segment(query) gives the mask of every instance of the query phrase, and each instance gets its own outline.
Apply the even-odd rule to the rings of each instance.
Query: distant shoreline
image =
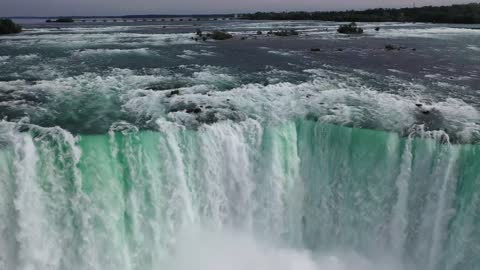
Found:
[[[467,4],[446,6],[430,6],[406,8],[390,9],[379,8],[363,10],[331,11],[323,11],[307,12],[303,11],[285,12],[261,12],[241,14],[148,14],[113,16],[21,16],[7,17],[13,19],[42,19],[71,18],[75,20],[90,19],[147,19],[182,18],[192,18],[196,19],[207,18],[233,18],[247,20],[272,20],[287,21],[304,20],[323,21],[346,22],[408,22],[431,23],[470,24],[480,24],[480,2]]]
[[[315,20],[324,21],[347,22],[408,22],[431,23],[469,24],[480,24],[480,3],[470,3],[470,4],[443,6],[433,6],[393,9],[385,9],[381,8],[358,11],[318,12],[259,12],[252,14],[243,15],[245,19],[256,20]]]

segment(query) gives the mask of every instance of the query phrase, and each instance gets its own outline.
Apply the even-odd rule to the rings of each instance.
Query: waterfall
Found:
[[[459,270],[480,265],[480,258],[474,255],[480,250],[480,209],[479,168],[480,148],[476,145],[454,145],[434,134],[425,132],[404,138],[396,133],[345,127],[307,120],[298,120],[267,124],[250,119],[240,122],[224,121],[191,129],[159,118],[155,131],[141,131],[135,128],[113,129],[107,134],[74,136],[61,128],[43,128],[31,125],[27,130],[4,120],[0,125],[0,270],[66,269],[77,270],[214,269],[300,269],[309,270],[318,269]]]

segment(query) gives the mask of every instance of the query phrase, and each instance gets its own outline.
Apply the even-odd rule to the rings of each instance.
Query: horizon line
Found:
[[[115,15],[95,15],[84,15],[68,16],[69,15],[54,16],[0,16],[0,18],[25,19],[37,19],[60,18],[121,18],[128,17],[133,18],[137,17],[140,18],[148,16],[165,17],[188,17],[221,16],[231,16],[245,14],[252,14],[260,12],[265,13],[298,12],[306,12],[310,13],[317,12],[337,12],[360,11],[364,11],[376,9],[388,9],[392,10],[399,9],[416,9],[426,7],[447,7],[459,5],[463,5],[480,4],[480,2],[473,2],[469,3],[463,4],[439,5],[408,6],[393,8],[389,7],[385,8],[381,7],[376,7],[360,9],[332,10],[317,10],[313,11],[297,10],[291,11],[287,10],[281,11],[262,11],[244,12],[210,13],[190,13],[157,14],[137,14]]]

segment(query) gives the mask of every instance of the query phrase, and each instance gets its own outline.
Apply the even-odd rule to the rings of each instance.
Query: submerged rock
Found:
[[[385,50],[389,51],[396,50],[400,50],[400,47],[394,46],[396,45],[388,44],[385,46]]]
[[[291,36],[297,36],[300,34],[297,31],[292,29],[293,30],[282,30],[274,32],[272,33],[276,36],[284,37]]]
[[[198,107],[194,107],[196,108],[187,108],[186,111],[188,113],[198,114],[202,112],[202,109]]]
[[[169,98],[175,96],[175,95],[179,95],[180,93],[180,91],[178,90],[172,90],[172,92],[171,90],[169,94],[167,94],[168,99]]]

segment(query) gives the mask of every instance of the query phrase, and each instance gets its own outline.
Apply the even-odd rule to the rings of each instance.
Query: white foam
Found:
[[[184,50],[182,54],[178,55],[177,56],[177,57],[189,60],[194,59],[199,56],[215,56],[216,54],[210,51],[204,50],[197,51],[189,50]]]
[[[294,55],[292,53],[287,51],[283,51],[269,50],[268,53],[273,54],[279,55],[282,56],[290,56]]]
[[[116,32],[112,33],[79,33],[57,34],[25,35],[12,36],[4,37],[0,37],[0,40],[4,39],[2,42],[8,46],[25,47],[36,46],[61,47],[72,48],[98,46],[120,46],[129,47],[156,46],[161,46],[183,44],[192,44],[196,42],[190,38],[195,34],[184,34],[180,33],[174,34],[151,34],[131,33]]]
[[[37,54],[28,54],[26,55],[20,55],[13,57],[16,59],[14,60],[24,61],[28,61],[35,60],[41,57]]]
[[[447,39],[452,39],[457,38],[463,36],[467,37],[470,36],[480,36],[480,31],[464,28],[459,28],[436,26],[430,25],[426,27],[408,27],[388,28],[382,29],[378,32],[375,33],[374,37],[385,38],[402,38],[411,37],[424,38]]]
[[[478,51],[480,51],[480,47],[473,45],[468,45],[467,48],[471,50]]]
[[[121,55],[130,54],[147,56],[155,53],[150,50],[151,49],[145,48],[139,48],[135,49],[93,49],[77,50],[72,53],[73,56],[82,57],[89,56],[102,56],[107,55],[111,56],[116,55]]]

